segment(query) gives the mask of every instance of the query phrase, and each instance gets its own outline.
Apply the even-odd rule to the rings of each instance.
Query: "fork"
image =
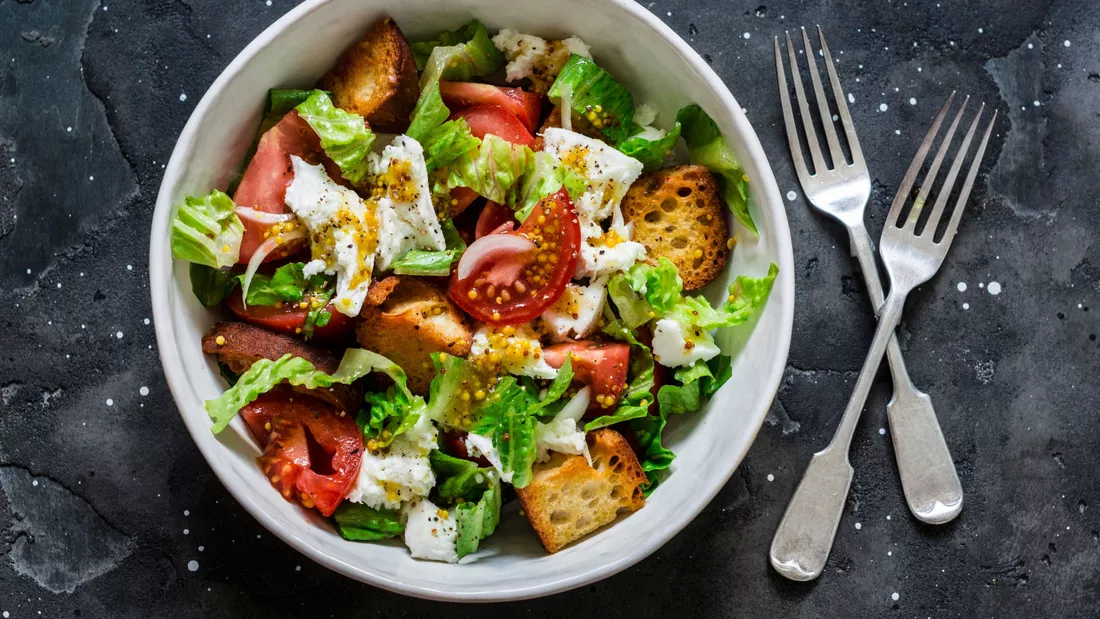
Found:
[[[838,111],[852,156],[852,163],[848,164],[840,147],[810,41],[804,27],[802,33],[807,62],[833,166],[827,167],[818,143],[789,32],[786,38],[794,85],[814,169],[810,175],[803,157],[787,87],[778,37],[775,41],[776,65],[787,135],[795,166],[803,191],[813,206],[846,225],[852,250],[860,264],[872,304],[877,314],[883,305],[884,297],[871,239],[864,224],[864,212],[871,190],[870,177],[825,38],[819,26],[818,31],[822,52]],[[909,509],[917,519],[932,524],[942,524],[955,518],[961,511],[964,494],[929,396],[916,388],[909,377],[896,337],[890,337],[887,349],[894,389],[887,411],[900,479]]]
[[[928,198],[957,127],[969,101],[968,97],[957,112],[907,214],[902,218],[902,212],[914,183],[954,98],[952,92],[921,144],[894,198],[880,239],[879,252],[890,281],[890,292],[881,309],[877,328],[871,346],[835,435],[827,447],[813,456],[776,531],[770,550],[770,562],[779,573],[794,580],[812,580],[823,571],[843,511],[853,474],[848,455],[852,436],[875,375],[901,316],[905,300],[911,290],[930,279],[939,269],[955,235],[997,116],[995,112],[984,133],[942,235],[937,241],[941,218],[984,111],[983,103],[971,123],[930,212],[923,218]]]

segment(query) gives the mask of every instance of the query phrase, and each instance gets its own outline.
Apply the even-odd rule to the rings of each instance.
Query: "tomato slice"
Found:
[[[445,104],[453,109],[486,104],[499,106],[513,115],[525,126],[529,133],[533,133],[537,127],[541,109],[542,95],[527,92],[519,88],[501,87],[482,83],[441,81],[439,85],[442,98]]]
[[[491,200],[486,202],[478,218],[475,229],[475,238],[480,238],[489,234],[505,232],[510,232],[514,229],[515,221],[513,211],[509,208]]]
[[[550,366],[560,368],[571,355],[574,380],[591,386],[593,390],[589,410],[607,410],[614,406],[625,388],[630,350],[629,344],[617,342],[581,341],[553,345],[543,349],[543,357]]]
[[[452,277],[448,292],[453,301],[474,318],[487,323],[502,325],[528,322],[538,316],[557,300],[574,274],[579,253],[580,229],[574,206],[567,192],[563,189],[539,202],[517,231],[485,237],[470,245],[462,259],[472,261],[464,278],[459,277],[465,266],[461,260]],[[534,244],[534,249],[506,255],[488,254],[483,260],[477,257],[477,245],[495,237],[518,235]]]
[[[298,335],[306,321],[308,310],[286,302],[282,307],[250,305],[245,308],[241,291],[237,289],[227,298],[226,303],[230,310],[243,321],[288,335]],[[336,342],[351,335],[355,325],[355,318],[342,314],[330,303],[326,308],[331,315],[327,325],[314,328],[313,340],[323,342]]]
[[[454,112],[450,118],[464,118],[470,127],[472,135],[482,139],[488,134],[492,134],[514,144],[529,146],[534,145],[534,137],[518,118],[498,105],[482,104],[467,107]]]
[[[361,463],[363,446],[362,436],[352,416],[338,416],[331,407],[315,399],[299,395],[288,395],[284,392],[269,392],[261,405],[261,412],[249,415],[258,420],[269,414],[271,428],[266,437],[267,443],[263,454],[259,459],[260,466],[272,484],[287,500],[300,503],[307,508],[316,507],[325,517],[330,516],[356,481]]]
[[[456,217],[466,210],[470,205],[480,197],[475,191],[466,187],[455,187],[451,192],[451,197],[450,214],[452,218]]]
[[[295,394],[282,386],[277,386],[274,390],[259,395],[257,399],[241,408],[239,413],[248,426],[254,437],[262,448],[266,448],[269,441],[270,432],[272,428],[271,423],[276,415],[286,407],[290,398]],[[301,399],[307,396],[297,396]]]

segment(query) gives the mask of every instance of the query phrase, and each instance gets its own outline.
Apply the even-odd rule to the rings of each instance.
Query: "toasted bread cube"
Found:
[[[357,332],[357,339],[361,346],[387,357],[404,369],[408,378],[408,386],[414,393],[426,394],[434,374],[431,353],[440,352],[462,357],[469,353],[472,342],[473,334],[463,314],[442,290],[420,278],[392,276],[373,285],[360,316]]]
[[[717,181],[706,167],[698,165],[683,165],[643,175],[631,187],[622,201],[623,218],[634,225],[634,240],[646,246],[649,256],[666,256],[675,264],[683,280],[685,290],[697,290],[712,281],[725,267],[731,247],[727,210],[719,194]]]
[[[609,427],[589,432],[587,440],[592,459],[591,467],[583,456],[554,453],[549,461],[535,465],[534,478],[528,486],[515,490],[527,516],[545,549],[552,553],[615,520],[620,512],[634,512],[645,505],[642,486],[648,480],[635,454],[624,437]]]
[[[401,133],[408,128],[410,115],[419,96],[419,83],[413,56],[404,35],[392,19],[387,17],[379,20],[364,37],[344,53],[333,68],[321,78],[318,84],[320,88],[331,91],[334,104],[347,111],[363,116],[373,130],[390,133]]]

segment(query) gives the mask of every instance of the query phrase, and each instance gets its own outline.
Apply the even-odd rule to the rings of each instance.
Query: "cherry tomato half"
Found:
[[[589,411],[609,411],[618,400],[625,386],[629,362],[630,344],[617,342],[581,341],[558,344],[544,348],[543,357],[551,367],[560,368],[565,362],[566,358],[571,356],[574,381],[592,386],[592,398],[589,405]]]
[[[535,131],[540,116],[542,96],[535,93],[530,93],[518,88],[501,87],[483,83],[440,81],[439,86],[442,99],[449,108],[455,109],[484,104],[499,106],[516,117],[531,134]]]
[[[232,312],[245,322],[266,328],[276,332],[294,336],[300,334],[299,330],[304,326],[309,309],[303,309],[294,304],[284,302],[283,307],[250,305],[245,308],[241,291],[237,288],[226,300],[226,304]],[[342,314],[330,303],[326,309],[331,315],[327,325],[314,328],[313,339],[320,342],[335,342],[351,335],[355,325],[355,318]]]

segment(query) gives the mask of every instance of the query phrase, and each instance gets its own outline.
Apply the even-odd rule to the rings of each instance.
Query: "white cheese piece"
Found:
[[[368,450],[364,450],[359,476],[355,485],[348,493],[347,500],[377,508],[398,509],[402,503],[421,497],[427,496],[435,484],[435,477],[429,461],[429,452],[437,447],[437,430],[426,416],[422,415],[413,428],[395,438],[389,447],[376,454]]]
[[[550,333],[558,340],[571,336],[576,339],[581,339],[591,333],[602,313],[607,294],[605,278],[601,278],[586,286],[569,283],[559,300],[542,314],[542,318]]]
[[[543,357],[541,343],[538,335],[529,324],[512,327],[496,328],[486,325],[481,326],[475,333],[471,346],[470,357],[475,358],[494,354],[498,357],[487,365],[498,365],[504,373],[535,378],[552,379],[557,376],[558,370],[549,365]]]
[[[320,165],[311,165],[292,154],[291,160],[295,176],[284,194],[286,204],[310,232],[313,259],[308,266],[310,274],[323,272],[337,277],[336,291],[332,301],[337,310],[348,316],[357,316],[368,291],[374,264],[374,248],[377,232],[374,227],[372,205],[366,203],[352,190],[334,183]]]
[[[652,349],[656,360],[662,365],[669,367],[690,366],[698,360],[709,360],[721,352],[710,333],[693,327],[684,328],[679,321],[671,318],[663,318],[657,321],[653,332]]]
[[[579,423],[588,407],[592,387],[585,387],[575,395],[549,423],[537,422],[535,434],[537,462],[549,461],[551,451],[575,455],[583,454],[591,466],[592,460],[585,438],[585,432]]]
[[[561,43],[565,45],[570,54],[578,55],[590,59],[592,59],[590,48],[591,47],[578,37],[574,36],[562,40]]]
[[[547,41],[539,37],[505,29],[492,38],[495,47],[502,52],[509,61],[505,68],[507,82],[513,82],[538,75],[543,79],[552,81],[572,53],[591,59],[590,47],[578,37],[570,37],[560,41]]]
[[[656,107],[648,103],[642,103],[635,108],[633,119],[634,122],[643,127],[652,125],[655,121],[659,112]]]
[[[407,519],[405,525],[404,540],[414,558],[454,563],[459,559],[456,546],[457,536],[456,516],[453,511],[444,511],[427,499],[420,499],[412,502],[404,508]]]
[[[580,225],[582,240],[577,268],[576,277],[599,277],[627,270],[637,262],[645,259],[647,253],[644,245],[630,240],[630,228],[626,226],[604,232],[598,223],[582,221]]]
[[[427,171],[422,146],[414,139],[401,135],[384,148],[381,157],[372,158],[372,172],[384,189],[377,207],[379,228],[377,254],[377,265],[380,270],[387,270],[411,249],[442,250],[447,248],[439,220],[432,203]]]
[[[472,433],[466,435],[466,444],[468,455],[472,458],[484,457],[498,472],[504,482],[511,483],[513,475],[513,471],[504,472],[500,455],[497,449],[493,446],[490,438],[485,436]]]

